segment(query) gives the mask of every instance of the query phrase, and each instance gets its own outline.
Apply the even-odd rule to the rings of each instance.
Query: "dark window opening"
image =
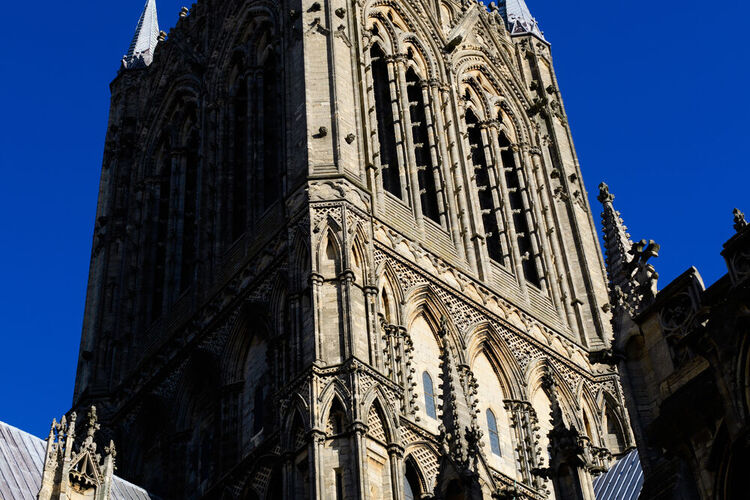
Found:
[[[264,416],[265,408],[264,410],[265,402],[263,387],[257,387],[254,394],[253,409],[253,433],[256,434],[263,430],[264,426]]]
[[[335,472],[335,490],[336,500],[345,500],[345,491],[343,473],[341,469],[338,468],[334,470]]]
[[[180,279],[180,292],[184,291],[192,284],[194,277],[194,269],[196,258],[196,240],[197,230],[196,226],[197,220],[196,212],[197,208],[197,182],[199,163],[199,136],[197,131],[193,130],[190,134],[186,150],[184,195],[183,224],[182,245]]]
[[[279,199],[281,190],[282,148],[283,146],[281,128],[283,110],[280,91],[282,83],[278,70],[278,65],[275,57],[272,53],[266,61],[263,67],[263,166],[262,175],[263,207],[264,211]]]
[[[231,240],[234,241],[245,232],[247,221],[247,209],[248,195],[247,191],[248,181],[248,173],[247,169],[248,155],[248,104],[247,83],[244,79],[238,83],[238,88],[233,102],[234,125],[233,150],[231,227]]]
[[[420,81],[414,70],[410,68],[406,74],[407,92],[411,121],[412,135],[419,187],[422,212],[427,217],[436,222],[440,222],[435,166],[432,161],[425,111],[425,101]]]
[[[387,64],[385,60],[385,54],[379,46],[375,44],[370,51],[372,63],[372,73],[380,154],[380,163],[383,186],[386,191],[402,199],[402,190],[397,155],[395,130],[393,110],[393,100],[391,95]]]
[[[497,210],[495,206],[490,185],[490,176],[481,133],[477,118],[471,110],[467,110],[465,118],[468,132],[468,137],[471,150],[471,158],[475,173],[474,177],[477,190],[484,228],[487,248],[490,259],[501,264],[505,264],[500,239],[500,233],[497,221]]]
[[[422,497],[422,493],[421,482],[415,466],[412,461],[410,456],[406,463],[404,481],[404,500],[416,500]]]
[[[155,255],[152,282],[152,293],[151,316],[152,321],[161,316],[163,309],[165,290],[167,243],[170,213],[172,181],[171,168],[171,157],[165,153],[161,160],[158,194],[158,207],[156,216]]]
[[[519,251],[522,257],[522,269],[526,280],[537,287],[542,286],[536,264],[536,259],[532,245],[532,238],[526,216],[526,210],[523,203],[520,180],[514,154],[506,134],[502,131],[499,136],[499,145],[501,149],[501,158],[506,180],[511,208],[513,212],[512,218],[516,234]],[[529,258],[523,258],[524,254]]]

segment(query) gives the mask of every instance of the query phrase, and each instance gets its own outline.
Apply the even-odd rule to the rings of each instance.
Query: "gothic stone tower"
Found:
[[[609,348],[611,330],[603,261],[546,40],[522,0],[508,0],[499,7],[452,0],[202,0],[183,12],[170,34],[159,33],[154,0],[148,1],[129,52],[114,81],[74,402],[76,409],[95,403],[119,448],[119,474],[166,498],[413,499],[544,498],[593,499],[591,478],[634,443],[615,370],[591,361],[590,354]]]

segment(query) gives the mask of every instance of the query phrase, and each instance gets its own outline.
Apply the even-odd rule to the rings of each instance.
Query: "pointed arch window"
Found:
[[[383,188],[400,199],[403,199],[402,187],[398,162],[393,106],[393,98],[391,94],[390,83],[388,68],[383,50],[376,43],[370,51],[373,85],[379,144],[379,156]]]
[[[249,114],[247,81],[243,77],[238,83],[232,106],[233,117],[232,180],[232,194],[230,231],[232,243],[245,232],[247,223],[248,179],[248,115]]]
[[[467,109],[465,115],[469,143],[471,150],[471,159],[475,172],[474,176],[484,228],[487,249],[490,259],[504,265],[504,256],[501,243],[500,228],[498,222],[498,214],[499,210],[493,198],[490,173],[478,119],[471,109]]]
[[[537,287],[541,287],[541,281],[539,272],[537,268],[537,261],[532,240],[531,229],[527,218],[528,212],[523,200],[521,181],[513,150],[505,132],[501,131],[498,138],[499,145],[501,152],[502,169],[505,173],[505,179],[509,194],[510,205],[513,213],[512,218],[519,250],[522,260],[522,270],[526,280]]]
[[[492,453],[498,456],[502,456],[501,452],[499,435],[497,421],[495,414],[493,413],[491,409],[487,409],[486,414],[488,430],[490,445]]]
[[[422,212],[424,216],[440,224],[440,213],[437,188],[438,184],[436,177],[439,175],[433,162],[428,134],[427,119],[425,110],[426,106],[423,90],[423,84],[412,67],[406,73],[407,94],[417,174]]]
[[[408,457],[405,464],[404,485],[404,500],[418,500],[421,496],[422,492],[420,479],[412,458]]]
[[[434,390],[433,379],[426,370],[422,376],[425,401],[425,410],[427,414],[430,418],[437,419],[436,404],[436,400]]]

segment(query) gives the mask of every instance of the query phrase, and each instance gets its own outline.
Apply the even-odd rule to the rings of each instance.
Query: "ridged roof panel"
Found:
[[[593,483],[595,495],[597,500],[637,500],[640,494],[644,480],[643,474],[637,450],[633,450],[618,461],[615,464],[607,473],[596,478]]]

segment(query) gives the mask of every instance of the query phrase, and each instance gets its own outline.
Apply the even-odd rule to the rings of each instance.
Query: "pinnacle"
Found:
[[[500,0],[499,10],[506,22],[508,30],[511,35],[517,35],[532,34],[545,41],[543,33],[539,28],[536,20],[531,14],[525,0]]]
[[[122,58],[122,65],[124,69],[129,69],[149,66],[153,59],[154,51],[159,41],[159,28],[157,15],[156,0],[147,0],[137,26],[136,31],[127,54]]]

